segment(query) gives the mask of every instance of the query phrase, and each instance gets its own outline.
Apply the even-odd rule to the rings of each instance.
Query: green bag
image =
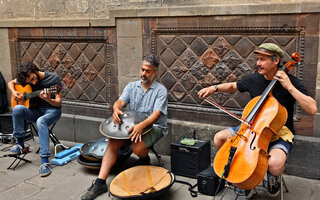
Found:
[[[195,139],[185,138],[181,140],[180,143],[186,145],[190,146],[194,146],[196,142],[196,140]]]

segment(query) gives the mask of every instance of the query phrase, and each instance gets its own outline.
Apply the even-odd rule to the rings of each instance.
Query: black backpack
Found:
[[[8,108],[8,104],[6,92],[6,84],[1,72],[0,70],[0,113],[3,113],[7,112]]]

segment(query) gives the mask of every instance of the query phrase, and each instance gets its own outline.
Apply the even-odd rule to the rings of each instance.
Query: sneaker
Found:
[[[8,154],[11,155],[19,155],[27,151],[26,147],[23,147],[17,144],[18,145],[16,145],[10,150]]]
[[[274,176],[268,173],[267,172],[268,186],[268,193],[270,197],[276,197],[280,192],[280,185],[281,187],[280,180],[280,176]]]
[[[100,195],[108,191],[108,188],[106,184],[99,185],[95,184],[95,181],[93,181],[91,186],[87,189],[87,192],[83,195],[81,196],[81,200],[92,200],[94,199]]]
[[[145,158],[140,158],[136,161],[135,165],[150,165],[150,159],[149,155]]]
[[[254,193],[254,189],[250,189],[252,190],[245,190],[245,198],[247,199],[251,199],[253,197]]]
[[[41,165],[39,169],[39,172],[41,177],[45,177],[51,174],[51,165],[49,163],[45,163]]]

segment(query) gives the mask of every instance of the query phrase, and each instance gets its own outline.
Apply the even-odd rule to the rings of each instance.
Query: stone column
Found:
[[[317,71],[316,88],[315,99],[317,103],[317,107],[318,111],[315,116],[314,123],[314,131],[313,129],[314,136],[319,137],[320,137],[320,102],[319,104],[320,100],[320,31],[319,33],[319,37],[318,54],[318,60]]]
[[[117,19],[116,23],[117,29],[117,39],[118,69],[119,91],[120,95],[121,94],[125,86],[130,82],[135,80],[139,80],[139,71],[141,66],[142,60],[142,23],[141,19],[137,18],[135,19]]]

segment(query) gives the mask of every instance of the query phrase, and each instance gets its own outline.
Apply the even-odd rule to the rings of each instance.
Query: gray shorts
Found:
[[[271,142],[270,143],[268,149],[269,152],[272,149],[281,149],[288,155],[292,148],[292,143],[290,143],[285,141],[281,138],[278,139],[278,140]],[[238,127],[229,127],[228,129],[232,136],[234,136],[237,131],[239,130],[240,126],[236,126]]]
[[[162,131],[159,127],[153,126],[151,130],[149,130],[151,131],[142,136],[142,139],[145,144],[147,148],[149,148],[153,145],[159,140],[163,137]]]
[[[143,135],[142,136],[141,138],[142,140],[145,144],[147,148],[149,148],[153,145],[165,135],[162,134],[162,130],[159,127],[153,126],[151,130],[147,133]],[[131,139],[127,139],[125,143],[126,147],[128,144],[128,146],[132,144]]]

